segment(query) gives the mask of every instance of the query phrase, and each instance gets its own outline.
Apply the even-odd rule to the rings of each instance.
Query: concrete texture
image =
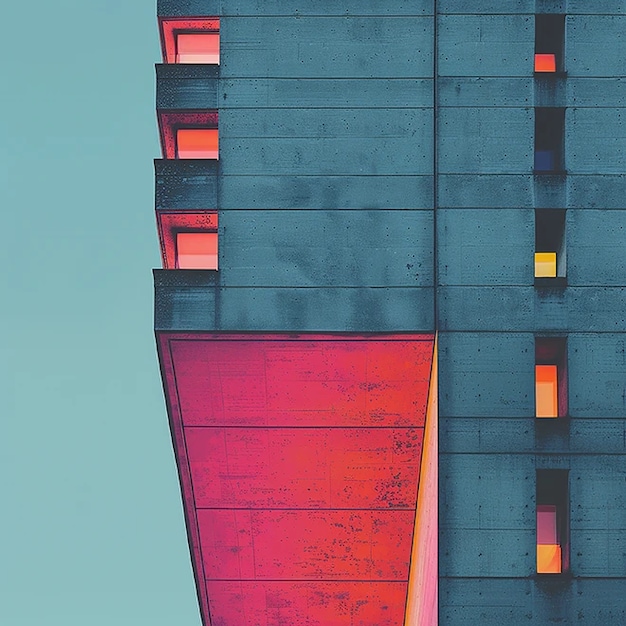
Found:
[[[155,161],[157,210],[218,210],[220,271],[155,271],[157,333],[174,331],[365,332],[439,332],[440,491],[440,626],[561,623],[598,625],[626,623],[626,505],[623,488],[626,477],[626,259],[624,240],[626,225],[626,81],[622,65],[626,54],[626,0],[445,0],[420,2],[394,1],[158,0],[159,14],[221,17],[221,67],[157,66],[157,107],[164,110],[219,109],[220,161]],[[568,470],[570,571],[563,575],[536,575],[536,469]],[[557,419],[535,419],[535,339],[538,335],[567,338],[568,415]],[[567,282],[534,286],[535,209],[566,209]],[[557,175],[533,175],[536,106],[565,108],[564,170]],[[558,76],[533,75],[535,13],[565,13],[564,73]],[[222,598],[285,597],[285,589],[212,583],[208,593]],[[266,605],[260,614],[272,624],[286,616]],[[304,586],[297,592],[309,602],[322,590]],[[380,591],[396,598],[398,589]]]

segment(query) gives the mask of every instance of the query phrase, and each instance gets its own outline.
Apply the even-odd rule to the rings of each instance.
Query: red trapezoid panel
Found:
[[[194,564],[205,624],[211,615],[213,626],[274,625],[401,626],[405,610],[434,337],[428,335],[358,336],[266,335],[161,335],[160,342],[163,373],[184,498]]]

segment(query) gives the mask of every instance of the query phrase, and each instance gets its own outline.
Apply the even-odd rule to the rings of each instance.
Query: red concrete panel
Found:
[[[433,342],[433,336],[231,335],[188,335],[159,336],[162,366],[197,579],[205,623],[226,626],[322,624],[401,625],[405,609]]]
[[[422,429],[312,429],[308,428],[286,429],[195,428],[184,429],[196,504],[200,508],[277,508],[415,508],[420,457],[423,434]]]
[[[415,512],[398,510],[389,511],[351,510],[266,510],[240,511],[205,509],[197,512],[206,579],[233,580],[250,578],[276,580],[294,579],[407,581]],[[249,569],[254,568],[252,577]]]
[[[432,341],[368,341],[364,340],[296,341],[251,341],[171,342],[178,390],[184,424],[202,426],[234,425],[331,426],[424,426]]]
[[[213,626],[401,626],[407,585],[401,583],[377,582],[356,583],[352,582],[333,583],[325,582],[245,582],[207,581],[207,590],[210,601]]]

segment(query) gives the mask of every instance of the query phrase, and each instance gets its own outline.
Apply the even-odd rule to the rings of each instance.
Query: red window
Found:
[[[161,41],[164,63],[188,63],[219,64],[220,32],[220,20],[216,17],[184,17],[182,18],[165,18],[160,20]]]
[[[218,159],[218,128],[196,128],[186,129],[182,128],[177,130],[177,158],[182,159]]]
[[[535,54],[535,63],[534,72],[556,72],[556,54]]]
[[[192,233],[178,233],[176,243],[176,266],[180,269],[201,269],[218,270],[218,236],[217,232],[211,233],[190,232]]]

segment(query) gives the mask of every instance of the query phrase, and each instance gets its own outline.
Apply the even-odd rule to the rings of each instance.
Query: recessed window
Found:
[[[560,574],[568,570],[569,534],[568,510],[569,512],[568,473],[564,470],[538,470],[536,478],[536,528],[537,550],[537,573],[544,574]]]
[[[535,269],[534,274],[536,278],[564,278],[566,274],[565,220],[565,210],[557,209],[536,209],[535,214]]]
[[[535,418],[555,418],[567,416],[567,390],[566,339],[559,337],[536,337],[535,342]]]
[[[169,64],[182,63],[219,64],[220,33],[220,21],[218,17],[170,17],[159,19],[161,36],[161,43],[164,62]]]
[[[207,233],[190,232],[188,233],[178,233],[176,240],[176,267],[180,269],[201,269],[218,270],[218,232]]]
[[[535,73],[555,73],[563,70],[563,55],[565,24],[565,16],[561,14],[539,14],[535,16],[535,46],[534,69]]]
[[[198,128],[186,129],[182,128],[177,130],[176,136],[177,148],[177,158],[182,159],[218,159],[218,128]]]
[[[204,33],[202,32],[194,33],[178,33],[176,39],[176,63],[185,64],[219,64],[219,52],[220,45],[219,36],[219,32]]]
[[[536,173],[551,173],[563,171],[563,154],[565,109],[554,107],[541,107],[535,109],[535,138],[534,169]]]

